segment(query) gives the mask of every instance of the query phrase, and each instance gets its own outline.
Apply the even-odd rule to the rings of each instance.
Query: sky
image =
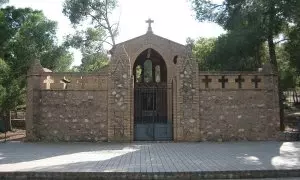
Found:
[[[221,27],[216,24],[207,22],[201,23],[196,20],[195,19],[194,13],[188,0],[118,0],[118,6],[112,15],[112,21],[115,22],[120,21],[119,30],[119,35],[116,39],[117,43],[145,34],[148,26],[145,21],[149,18],[154,20],[152,27],[153,33],[184,45],[187,37],[195,38],[204,37],[216,37],[225,32]],[[67,17],[63,15],[62,10],[64,0],[10,0],[9,4],[19,8],[28,7],[35,9],[42,10],[47,18],[58,22],[57,34],[59,42],[62,42],[66,35],[74,33],[75,31]],[[81,62],[81,56],[79,51],[73,50],[75,60],[72,65],[79,65]],[[216,2],[222,2],[222,0],[213,0]]]

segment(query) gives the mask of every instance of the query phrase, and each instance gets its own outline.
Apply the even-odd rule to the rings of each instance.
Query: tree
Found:
[[[235,32],[229,32],[229,33],[222,35],[217,38],[199,38],[195,43],[193,48],[193,52],[198,62],[200,70],[213,71],[246,71],[257,70],[257,68],[261,67],[262,62],[265,61],[265,51],[264,46],[260,45],[261,44],[251,42],[251,40],[247,40],[247,37]]]
[[[66,46],[70,46],[80,50],[82,54],[83,58],[82,59],[82,63],[80,66],[74,67],[73,71],[86,72],[94,72],[99,71],[104,67],[108,65],[108,56],[105,52],[102,39],[104,38],[105,34],[105,32],[101,29],[88,28],[87,30],[78,32],[74,35],[73,36],[69,35],[67,38],[66,42]]]
[[[282,9],[283,4],[282,1],[268,0],[259,0],[255,1],[243,0],[238,1],[234,0],[227,0],[220,4],[215,4],[209,1],[205,0],[192,0],[193,7],[196,12],[196,16],[199,21],[203,21],[207,20],[212,21],[217,23],[230,32],[242,32],[244,38],[248,36],[247,40],[251,40],[258,41],[258,44],[263,42],[267,40],[268,41],[270,61],[275,67],[276,70],[277,64],[274,46],[273,38],[280,33],[283,27],[285,19],[280,15],[284,13]]]
[[[66,0],[64,4],[63,12],[70,20],[73,25],[76,26],[80,25],[83,21],[89,21],[92,26],[93,24],[93,28],[97,29],[101,29],[105,31],[105,36],[101,40],[106,43],[110,44],[112,46],[116,45],[115,44],[115,38],[118,32],[118,23],[111,23],[109,17],[117,5],[117,1],[115,0]],[[106,39],[111,39],[109,40]]]
[[[68,69],[72,61],[71,56],[64,46],[57,45],[56,34],[56,22],[51,21],[46,18],[41,11],[36,11],[29,8],[24,8],[17,9],[13,7],[0,8],[0,49],[1,67],[0,74],[1,72],[0,85],[1,92],[0,103],[0,116],[7,122],[9,122],[9,111],[16,109],[20,105],[24,105],[25,101],[25,97],[26,75],[29,68],[35,59],[40,59],[43,66],[50,69],[59,70]]]
[[[198,62],[199,69],[202,70],[211,70],[209,65],[210,61],[208,59],[215,47],[216,39],[214,38],[203,38],[201,37],[195,41],[189,38],[187,40],[187,44],[193,44],[193,54]]]
[[[298,75],[300,74],[300,50],[299,52],[300,46],[300,22],[298,26],[298,24],[292,27],[290,27],[287,37],[288,37],[288,41],[285,44],[285,49],[289,55],[289,60],[292,66],[295,67]]]
[[[5,4],[9,2],[9,0],[0,0],[0,7]]]
[[[73,71],[98,71],[104,67],[108,64],[108,56],[103,47],[103,44],[106,43],[112,46],[115,46],[115,38],[118,33],[118,23],[111,23],[110,16],[112,12],[117,6],[117,0],[65,0],[63,12],[70,20],[72,24],[76,27],[83,23],[87,21],[92,26],[83,31],[79,31],[74,35],[68,37],[68,45],[80,50],[83,56],[82,60],[82,64],[80,66],[74,67]]]
[[[299,80],[299,76],[297,74],[297,69],[291,62],[290,52],[286,51],[286,44],[278,44],[276,47],[276,53],[278,62],[279,70],[281,80],[281,86],[282,90],[286,90],[294,88],[297,86]]]
[[[0,57],[4,59],[9,66],[14,70],[16,76],[25,75],[30,65],[34,59],[40,59],[43,66],[55,71],[59,68],[61,69],[60,63],[65,64],[67,62],[62,62],[60,58],[69,53],[64,45],[61,46],[57,45],[56,32],[56,22],[48,20],[41,11],[36,11],[29,8],[20,9],[16,9],[13,7],[8,7],[1,9],[0,14]],[[68,66],[73,62],[69,59]]]

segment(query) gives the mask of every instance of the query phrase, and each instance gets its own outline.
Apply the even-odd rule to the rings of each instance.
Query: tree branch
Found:
[[[291,39],[287,38],[283,38],[285,39],[282,39],[278,41],[274,42],[274,44],[278,44],[284,41],[289,41]]]

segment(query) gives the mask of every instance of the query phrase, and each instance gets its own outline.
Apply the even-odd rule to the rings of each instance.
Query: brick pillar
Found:
[[[34,114],[36,114],[37,108],[36,110],[36,106],[39,102],[38,96],[40,88],[40,83],[41,73],[43,72],[43,68],[41,65],[39,60],[35,60],[31,67],[30,68],[27,74],[27,80],[26,99],[26,140],[31,141],[36,139],[34,131],[34,124],[35,118]]]
[[[113,56],[111,59],[110,70],[109,74],[108,107],[108,141],[114,141],[127,142],[132,140],[132,130],[131,121],[132,117],[131,106],[132,108],[131,92],[133,80],[130,71],[131,67],[128,58],[125,53],[120,53],[119,56]]]
[[[176,127],[174,135],[175,135],[175,141],[197,141],[200,139],[200,135],[199,130],[200,132],[199,105],[199,86],[198,67],[196,61],[191,56],[190,58],[190,53],[187,53],[186,57],[180,57],[180,63],[177,68],[177,90],[176,97],[177,95],[176,101],[177,107]]]
[[[274,69],[272,65],[270,63],[266,63],[263,67],[262,75],[263,78],[261,83],[259,86],[265,90],[266,101],[265,103],[268,109],[266,113],[268,125],[267,130],[267,136],[268,136],[266,140],[275,140],[279,138],[280,132],[280,110],[279,97],[278,78],[277,74],[274,73]]]

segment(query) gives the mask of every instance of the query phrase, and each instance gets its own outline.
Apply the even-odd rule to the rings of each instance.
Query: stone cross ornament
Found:
[[[154,20],[153,20],[150,18],[144,22],[148,23],[148,31],[146,32],[150,33],[154,32],[152,30],[151,23],[154,23]]]
[[[51,84],[54,83],[54,80],[50,78],[52,77],[48,76],[47,76],[45,80],[44,79],[43,83],[46,84],[46,89],[50,89],[51,88]]]

